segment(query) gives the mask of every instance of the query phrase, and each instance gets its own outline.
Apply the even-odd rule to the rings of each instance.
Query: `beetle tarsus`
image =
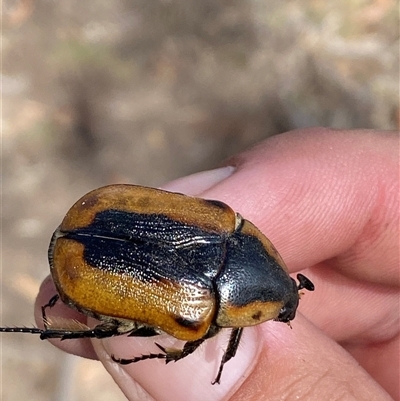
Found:
[[[220,381],[224,365],[232,358],[235,356],[239,345],[243,330],[243,328],[236,328],[232,329],[228,345],[226,350],[220,363],[219,369],[216,377],[212,383],[212,385],[216,384],[220,384]]]
[[[143,360],[152,359],[166,359],[167,355],[165,354],[157,353],[159,354],[149,353],[151,354],[140,355],[142,356],[132,358],[130,359],[117,358],[113,355],[111,355],[112,360],[122,365],[125,365],[138,362]]]
[[[186,342],[183,349],[166,348],[156,342],[155,345],[164,353],[157,353],[159,354],[152,353],[146,354],[136,357],[129,359],[117,358],[112,355],[112,360],[123,365],[134,363],[144,360],[151,359],[165,359],[166,363],[175,362],[184,358],[192,353],[204,342],[206,338],[203,338],[198,340],[190,342]]]
[[[43,330],[35,327],[29,328],[31,327],[0,327],[0,332],[17,333],[23,333],[36,334],[40,334],[44,331]]]
[[[60,295],[56,294],[48,301],[49,302],[41,307],[42,316],[42,320],[46,331],[49,327],[49,326],[46,314],[46,309],[49,308],[51,309],[55,305],[59,298],[59,296]]]

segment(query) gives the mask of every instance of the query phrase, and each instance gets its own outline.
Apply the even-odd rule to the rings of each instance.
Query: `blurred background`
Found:
[[[399,121],[399,34],[397,2],[389,0],[286,1],[192,0],[98,0],[94,1],[4,0],[2,7],[2,98],[1,199],[2,325],[31,325],[34,299],[42,279],[48,274],[47,249],[50,237],[68,209],[81,195],[98,186],[119,182],[157,186],[177,177],[217,166],[226,158],[269,136],[295,128],[319,125],[341,128],[368,128],[395,129]],[[98,363],[68,356],[32,335],[3,334],[1,338],[2,400],[60,401],[107,400],[119,401],[125,399]]]

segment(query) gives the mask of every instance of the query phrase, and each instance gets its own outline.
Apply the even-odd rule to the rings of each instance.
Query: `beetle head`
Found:
[[[297,279],[299,280],[299,284],[297,285],[296,281],[292,278],[293,290],[289,298],[286,302],[284,306],[282,307],[278,316],[275,320],[278,321],[287,323],[294,319],[299,302],[300,297],[302,288],[310,291],[314,291],[314,286],[312,282],[308,278],[301,274],[297,274]]]

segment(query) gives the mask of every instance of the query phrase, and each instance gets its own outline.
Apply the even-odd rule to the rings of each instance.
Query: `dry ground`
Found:
[[[83,194],[94,187],[115,182],[128,182],[155,186],[182,175],[217,166],[223,159],[268,136],[299,127],[319,125],[346,128],[397,128],[399,117],[398,97],[399,87],[399,33],[397,3],[389,0],[285,1],[280,0],[256,1],[173,0],[169,1],[127,0],[92,1],[6,0],[3,4],[2,57],[2,222],[2,325],[29,325],[33,323],[32,306],[40,282],[48,273],[46,255],[49,238],[68,208]],[[123,400],[123,396],[97,363],[67,356],[33,336],[3,334],[2,338],[2,401]]]

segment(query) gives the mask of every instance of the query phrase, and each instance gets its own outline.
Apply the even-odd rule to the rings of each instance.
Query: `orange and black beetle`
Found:
[[[182,350],[167,349],[157,344],[162,353],[144,355],[129,359],[112,358],[118,363],[127,364],[153,358],[165,359],[167,363],[181,359],[192,353],[207,339],[214,336],[223,328],[232,328],[229,343],[221,361],[218,373],[213,383],[219,383],[223,367],[236,353],[244,327],[256,325],[271,319],[284,322],[294,319],[299,300],[299,291],[304,288],[313,291],[314,285],[304,276],[298,273],[299,286],[289,275],[283,260],[269,240],[250,222],[244,219],[223,202],[202,199],[134,185],[112,185],[92,191],[80,199],[69,211],[52,237],[48,253],[51,273],[58,292],[42,309],[45,328],[0,328],[4,332],[23,332],[40,334],[41,339],[54,338],[68,339],[81,338],[102,338],[125,334],[132,336],[153,336],[164,332],[186,342]],[[54,329],[46,322],[45,308],[53,306],[60,297],[66,305],[103,322],[92,329]]]

